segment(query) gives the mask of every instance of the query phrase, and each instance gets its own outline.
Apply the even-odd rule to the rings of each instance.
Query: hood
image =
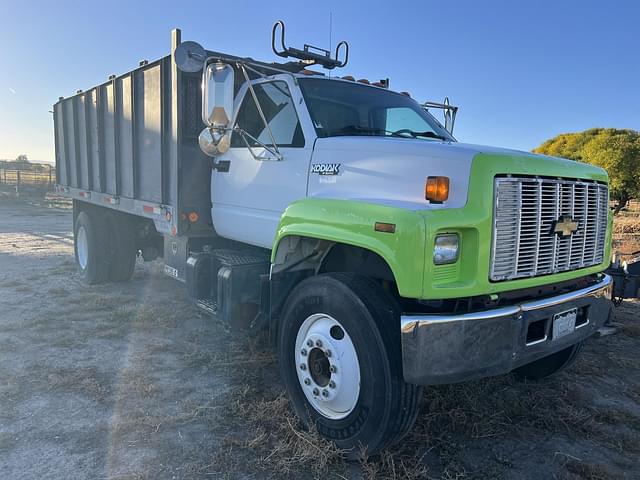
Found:
[[[309,175],[308,196],[313,197],[356,200],[414,210],[448,208],[460,208],[466,204],[472,163],[477,155],[484,154],[508,157],[513,168],[501,173],[530,174],[540,175],[548,167],[550,176],[559,169],[576,171],[574,177],[588,173],[602,175],[603,171],[599,168],[565,159],[534,154],[522,151],[454,142],[368,136],[364,137],[338,137],[320,138],[315,142]],[[427,176],[447,176],[450,180],[450,198],[442,204],[432,204],[425,200],[425,184]]]

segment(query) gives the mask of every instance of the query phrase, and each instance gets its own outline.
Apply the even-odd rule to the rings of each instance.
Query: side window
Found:
[[[276,142],[279,147],[304,147],[304,139],[300,125],[287,84],[281,81],[277,81],[254,85],[256,96]],[[236,125],[246,131],[265,145],[271,145],[270,135],[264,125],[250,91],[247,91],[241,105],[237,116]],[[245,144],[240,134],[234,132],[232,136],[231,147],[244,147]],[[259,145],[247,137],[249,144],[253,146]]]

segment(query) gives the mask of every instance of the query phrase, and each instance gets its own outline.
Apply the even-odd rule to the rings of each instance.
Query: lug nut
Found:
[[[327,349],[325,353],[326,357],[331,357],[332,353],[331,350]]]
[[[328,385],[329,385],[329,387],[333,389],[336,388],[336,385],[334,381],[330,381]]]
[[[329,396],[329,393],[325,388],[322,392],[322,396],[326,398],[327,397]]]
[[[304,371],[305,371],[307,367],[306,364],[302,363],[300,365],[300,369]]]
[[[306,343],[309,348],[312,348],[314,344],[312,340],[308,340]]]
[[[303,348],[301,351],[301,355],[306,356],[307,354],[307,350]]]
[[[309,378],[305,378],[304,380],[304,384],[308,386],[308,384],[309,386],[311,382]]]
[[[323,345],[321,340],[317,340],[315,344],[316,344],[316,347],[321,348],[322,348],[322,344]]]
[[[335,365],[331,365],[330,368],[330,372],[332,373],[336,373],[337,371],[337,367],[336,369]]]
[[[312,390],[314,396],[318,396],[319,395],[319,391],[318,388],[314,388],[313,391]]]

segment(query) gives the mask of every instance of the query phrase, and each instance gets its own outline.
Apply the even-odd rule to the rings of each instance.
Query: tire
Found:
[[[108,277],[110,281],[117,282],[129,281],[134,271],[137,254],[133,222],[127,217],[123,215],[111,214],[109,217],[109,232],[112,240],[109,260],[109,272]]]
[[[575,361],[584,343],[580,342],[574,345],[548,356],[525,365],[518,368],[513,371],[514,375],[521,380],[532,380],[537,381],[548,377],[572,365]]]
[[[108,278],[109,268],[109,256],[105,245],[107,229],[104,222],[95,215],[90,215],[87,211],[82,211],[77,215],[74,227],[74,251],[76,263],[80,277],[86,284],[96,284],[104,282]]]
[[[397,303],[378,283],[364,276],[346,273],[330,273],[309,278],[300,283],[289,296],[283,309],[278,337],[278,352],[280,368],[294,410],[307,427],[314,426],[321,435],[335,442],[351,460],[358,458],[364,449],[367,455],[374,455],[382,449],[400,440],[412,427],[418,414],[422,387],[405,383],[403,378],[400,336],[400,312]]]

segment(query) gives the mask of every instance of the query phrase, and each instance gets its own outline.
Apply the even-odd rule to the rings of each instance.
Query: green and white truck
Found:
[[[389,89],[389,81],[374,82],[329,76],[307,69],[316,64],[331,70],[348,62],[348,45],[342,41],[334,54],[306,45],[302,50],[284,46],[284,25],[277,22],[272,33],[273,52],[292,61],[267,63],[204,49],[195,42],[181,42],[179,30],[173,31],[171,54],[154,62],[142,61],[136,69],[57,102],[54,107],[58,192],[73,199],[75,246],[79,275],[88,283],[129,280],[138,254],[148,261],[163,256],[165,273],[183,283],[194,303],[220,321],[249,330],[268,329],[278,353],[280,370],[293,407],[302,420],[355,456],[363,446],[372,454],[404,437],[416,419],[423,386],[463,381],[510,372],[531,380],[545,377],[572,363],[582,344],[611,316],[611,278],[604,273],[610,257],[611,219],[608,206],[608,176],[602,169],[568,160],[458,142],[451,132],[456,109],[448,104],[421,103]],[[444,126],[429,112],[444,108]]]

